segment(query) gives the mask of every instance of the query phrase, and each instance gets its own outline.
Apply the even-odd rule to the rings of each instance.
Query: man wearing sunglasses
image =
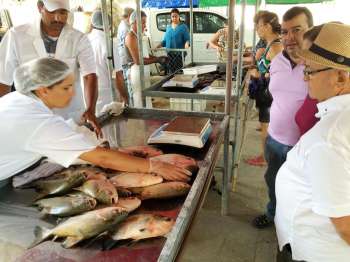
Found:
[[[313,22],[312,15],[308,9],[304,7],[293,7],[284,14],[281,29],[283,51],[274,57],[271,63],[269,90],[273,98],[273,101],[270,110],[270,123],[268,129],[268,135],[265,144],[265,158],[267,162],[267,169],[265,173],[265,179],[268,189],[269,201],[264,214],[257,217],[252,221],[253,226],[260,228],[264,228],[273,225],[276,206],[275,185],[275,181],[278,170],[285,161],[288,151],[296,144],[300,137],[300,133],[297,125],[294,119],[297,111],[301,106],[307,95],[307,86],[303,79],[303,74],[304,66],[297,53],[302,47],[303,35],[307,30],[313,26]]]

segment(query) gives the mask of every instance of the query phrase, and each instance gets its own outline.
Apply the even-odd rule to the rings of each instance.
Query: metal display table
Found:
[[[110,120],[108,124],[119,123],[122,140],[122,146],[146,144],[147,139],[151,133],[163,123],[178,115],[186,115],[204,117],[211,117],[214,130],[204,148],[198,149],[173,145],[163,145],[158,147],[166,153],[180,153],[194,158],[198,161],[199,169],[193,179],[191,189],[186,197],[169,200],[145,200],[136,213],[146,212],[168,216],[176,219],[175,225],[167,238],[157,238],[131,243],[120,242],[117,247],[107,250],[102,250],[107,240],[99,240],[87,246],[85,242],[73,249],[63,249],[58,242],[46,241],[29,250],[24,250],[34,239],[34,227],[38,225],[49,227],[53,227],[54,219],[42,220],[38,211],[34,208],[29,206],[37,194],[33,190],[25,189],[13,189],[10,185],[0,191],[0,252],[0,261],[10,254],[18,256],[16,261],[48,261],[53,262],[58,261],[62,262],[79,261],[167,261],[174,261],[197,212],[201,206],[209,187],[213,172],[229,121],[228,117],[222,114],[186,112],[170,112],[166,110],[138,109],[127,109],[121,117]]]

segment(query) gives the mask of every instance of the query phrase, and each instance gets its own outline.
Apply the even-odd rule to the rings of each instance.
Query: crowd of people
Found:
[[[346,120],[350,111],[350,27],[337,21],[314,26],[312,14],[308,8],[297,6],[288,10],[283,16],[280,25],[278,15],[269,11],[259,11],[254,18],[257,33],[260,39],[253,52],[254,64],[250,70],[250,96],[256,100],[261,126],[262,155],[245,160],[248,164],[266,166],[265,178],[269,199],[264,213],[253,219],[252,225],[260,229],[275,225],[279,244],[276,261],[349,261],[350,254],[350,178],[347,158],[350,154],[350,128]],[[26,170],[46,157],[66,167],[81,159],[98,166],[123,171],[153,173],[170,180],[188,181],[189,173],[185,170],[172,165],[131,156],[112,149],[103,148],[86,139],[84,135],[74,130],[67,119],[72,118],[77,122],[86,121],[92,124],[98,136],[105,135],[114,130],[101,130],[96,120],[96,114],[100,113],[104,105],[112,102],[111,88],[112,82],[108,70],[108,56],[101,10],[95,11],[92,16],[92,30],[87,36],[67,25],[70,1],[39,0],[37,5],[41,20],[9,29],[0,44],[0,122],[5,123],[0,130],[0,185],[4,184],[9,178]],[[142,106],[136,13],[132,8],[125,8],[118,28],[114,58],[115,84],[119,100],[137,107]],[[180,20],[180,11],[174,8],[171,12],[171,22],[159,47],[188,49],[190,41],[188,29]],[[149,65],[155,63],[168,64],[169,59],[176,62],[166,68],[170,74],[183,67],[178,51],[168,52],[167,56],[157,57],[150,55],[145,47],[143,60],[146,86],[148,85]],[[225,62],[224,52],[228,38],[228,26],[216,32],[208,45],[218,50],[219,58]],[[141,12],[142,32],[146,27],[146,14]],[[12,85],[16,90],[9,93]]]

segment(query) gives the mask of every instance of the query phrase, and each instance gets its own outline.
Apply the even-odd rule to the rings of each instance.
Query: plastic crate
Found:
[[[206,106],[206,102],[205,100],[193,99],[193,110],[191,107],[191,99],[177,98],[170,98],[170,108],[171,110],[182,111],[194,111],[201,112],[205,111]]]

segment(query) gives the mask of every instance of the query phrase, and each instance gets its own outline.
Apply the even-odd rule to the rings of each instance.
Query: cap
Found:
[[[69,0],[42,0],[46,9],[50,12],[52,12],[59,9],[66,9],[64,10],[70,11]]]

